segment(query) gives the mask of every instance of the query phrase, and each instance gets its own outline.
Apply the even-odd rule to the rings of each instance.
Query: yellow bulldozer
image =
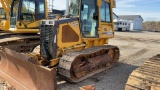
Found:
[[[0,55],[0,76],[6,80],[18,90],[29,90],[27,89],[36,90],[56,90],[56,73],[58,72],[61,77],[70,82],[76,83],[81,81],[93,75],[103,71],[116,65],[119,59],[119,48],[111,45],[107,45],[110,38],[114,38],[114,33],[113,12],[112,10],[115,6],[115,0],[70,0],[69,14],[65,18],[61,18],[54,20],[47,19],[42,20],[40,24],[38,20],[46,17],[46,8],[47,4],[46,0],[13,0],[11,5],[10,30],[13,31],[17,31],[17,33],[22,33],[26,32],[31,33],[37,32],[37,28],[40,28],[40,41],[39,45],[34,49],[28,45],[30,44],[33,46],[34,42],[27,42],[23,43],[21,47],[25,46],[20,54],[19,50],[18,50],[21,44],[15,43],[19,46],[15,48],[13,44],[11,46],[7,44],[8,45],[7,49],[5,45],[1,46]],[[27,50],[33,50],[32,53]],[[35,21],[33,23],[30,21]],[[35,30],[32,28],[36,28]],[[21,43],[21,39],[19,42]]]

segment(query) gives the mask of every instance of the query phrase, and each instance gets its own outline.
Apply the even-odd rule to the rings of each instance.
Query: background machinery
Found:
[[[60,18],[56,20],[42,20],[40,27],[40,48],[36,47],[32,53],[19,53],[3,47],[0,53],[1,64],[0,68],[2,72],[3,72],[1,76],[6,77],[7,81],[9,80],[15,87],[21,90],[27,89],[44,90],[56,90],[56,71],[65,79],[69,81],[74,83],[79,82],[93,75],[103,71],[117,64],[119,57],[119,48],[115,46],[107,45],[110,38],[114,38],[114,26],[112,12],[112,8],[115,7],[115,0],[71,0],[70,9],[69,8],[70,14],[65,18]],[[11,27],[23,28],[24,27],[31,30],[36,22],[31,23],[25,22],[25,18],[32,18],[29,20],[37,20],[41,16],[36,17],[31,13],[25,13],[26,6],[23,13],[23,2],[28,3],[27,6],[30,5],[31,10],[35,4],[36,0],[13,0],[11,11]],[[45,6],[47,5],[44,0],[40,0],[36,3],[40,3],[40,1],[43,1],[42,5],[39,6],[41,11],[40,15],[44,16],[46,12]],[[22,11],[20,13],[16,13],[16,9],[15,11],[14,8],[17,4],[21,6],[18,11]],[[15,17],[16,14],[19,17]],[[19,82],[21,84],[15,84]],[[40,87],[45,86],[42,88]]]
[[[3,8],[1,6],[0,9],[0,24],[1,22],[0,26],[0,30],[3,29],[3,24],[2,24],[5,20],[6,22],[7,17]],[[6,27],[7,29],[7,26]]]
[[[0,35],[0,46],[6,47],[19,52],[26,52],[31,51],[38,43],[39,45],[39,35],[37,34],[39,31],[39,25],[41,20],[43,19],[47,19],[48,15],[47,6],[47,1],[43,0],[38,0],[40,1],[34,0],[2,0],[0,1],[5,12],[6,12],[7,20],[4,20],[5,23],[3,23],[4,26],[1,25],[1,30],[6,30],[10,32],[1,32]],[[4,27],[6,28],[3,28]]]
[[[159,69],[160,65],[159,67],[160,63],[160,54],[157,55],[151,58],[144,63],[145,64],[141,66],[135,70],[131,73],[126,84],[125,90],[160,90],[160,67]]]
[[[10,26],[10,16],[9,11],[10,13],[11,2],[13,1],[9,0],[0,0],[1,6],[0,11],[1,9],[0,15],[1,13],[0,22],[0,30],[4,30],[8,31]]]
[[[9,19],[9,21],[11,21],[9,26],[9,28],[10,26],[9,31],[16,33],[37,33],[39,32],[38,28],[40,20],[45,19],[47,19],[48,13],[49,12],[45,10],[49,9],[47,7],[47,1],[42,0],[38,1],[34,0],[1,0],[1,3],[4,10],[6,14]]]

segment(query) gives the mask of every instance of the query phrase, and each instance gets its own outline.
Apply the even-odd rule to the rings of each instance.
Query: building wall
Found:
[[[132,20],[130,23],[130,30],[133,30],[134,24]]]
[[[137,17],[137,18],[133,20],[133,29],[131,30],[142,30],[142,28],[143,20],[141,18]]]

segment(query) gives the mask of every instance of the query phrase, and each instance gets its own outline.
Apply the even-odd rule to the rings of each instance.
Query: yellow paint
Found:
[[[58,28],[57,40],[58,52],[57,50],[58,55],[64,54],[66,52],[80,50],[85,49],[96,46],[103,46],[104,44],[108,44],[109,38],[115,37],[114,36],[114,34],[109,35],[105,33],[114,32],[114,31],[113,19],[111,19],[111,23],[106,22],[102,22],[101,20],[100,9],[102,4],[102,0],[97,0],[97,6],[99,13],[98,11],[99,22],[98,20],[99,24],[98,31],[99,37],[93,38],[82,38],[80,27],[80,22],[78,21],[71,22],[63,24],[60,24]],[[41,20],[39,21],[35,21],[35,18],[32,22],[27,20],[20,21],[16,21],[16,27],[8,29],[12,32],[15,33],[37,33],[39,32],[39,28],[38,28],[40,24]],[[62,42],[62,28],[67,25],[69,25],[79,37],[79,40],[76,42],[68,42],[66,43]],[[111,13],[111,18],[113,18],[112,14],[113,2],[115,0],[104,0],[106,1],[110,3],[111,3],[110,7]],[[58,63],[58,59],[52,61],[52,65],[54,65]],[[47,16],[46,18],[47,20],[48,14],[47,9],[49,8],[45,7],[46,15]],[[45,0],[45,6],[49,6],[47,4],[47,0]],[[93,32],[90,33],[94,36],[95,33]],[[76,25],[73,23],[77,23]]]
[[[102,4],[102,0],[97,0],[97,6],[99,10],[98,14],[99,16],[99,26],[98,30],[99,38],[82,38],[80,27],[80,23],[79,25],[80,22],[76,21],[78,24],[75,26],[71,25],[73,24],[73,22],[62,24],[59,26],[58,32],[57,43],[59,48],[58,49],[58,50],[62,50],[61,54],[62,53],[63,54],[67,52],[79,50],[90,48],[96,46],[102,46],[106,44],[108,44],[109,38],[113,38],[114,36],[114,31],[113,27],[114,29],[113,19],[111,19],[111,22],[102,22],[101,20],[100,13],[101,15],[100,10]],[[79,41],[77,42],[73,42],[63,43],[62,40],[62,27],[66,25],[68,25],[77,33],[75,34],[79,35]],[[113,18],[112,13],[112,5],[110,5],[111,14],[111,18]],[[114,0],[104,0],[107,2],[111,3]],[[93,35],[96,33],[92,32],[90,33]],[[81,44],[84,43],[83,45],[78,45]],[[74,48],[77,47],[79,48]]]
[[[1,19],[0,22],[0,30],[3,30],[8,31],[10,27],[10,20],[6,19]]]
[[[67,24],[68,23],[62,24],[59,26],[58,36],[57,38],[58,40],[57,39],[58,42],[58,47],[61,48],[68,48],[74,46],[74,45],[82,43],[82,41],[80,31],[79,25],[78,21],[74,22],[71,22]],[[79,41],[77,42],[71,42],[63,43],[62,40],[62,27],[68,25],[76,32],[76,33],[79,37]],[[74,25],[74,23],[77,23],[77,25]],[[68,33],[69,33],[69,32],[68,31]]]
[[[53,67],[57,65],[58,65],[60,59],[58,58],[54,59],[52,59],[50,65],[50,66],[54,66]]]
[[[104,44],[108,44],[108,39],[106,38],[83,38],[83,42],[87,43],[86,44],[85,48],[89,48],[95,46],[103,46]]]
[[[1,17],[0,22],[0,30],[3,30],[8,31],[10,26],[10,15],[9,11],[10,13],[10,8],[12,1],[13,0],[0,0],[0,2],[2,6],[1,8],[0,6],[0,8],[4,10],[5,14],[5,17],[7,18],[3,19]]]
[[[103,46],[104,44],[108,44],[109,38],[113,38],[114,36],[114,25],[113,21],[112,17],[113,19],[112,12],[113,12],[112,9],[112,4],[110,6],[111,14],[110,12],[111,16],[111,23],[106,22],[102,22],[101,20],[100,13],[101,15],[100,10],[102,4],[102,0],[97,0],[98,12],[99,10],[98,14],[99,12],[98,16],[99,14],[99,19],[98,23],[99,21],[99,26],[98,30],[99,38],[82,38],[83,42],[87,43],[86,44],[86,47],[84,48],[89,48],[95,46]],[[109,3],[113,3],[115,0],[104,0]],[[109,33],[111,34],[106,34]],[[113,35],[112,33],[113,31]]]
[[[102,4],[102,0],[97,0],[98,2],[97,1],[97,6],[101,6]]]
[[[10,14],[9,14],[12,1],[13,0],[1,0],[2,7],[4,10],[6,14],[7,18],[8,19],[4,20],[6,19],[0,20],[0,29],[3,30],[9,31],[15,33],[38,33],[39,31],[40,21],[42,20],[36,21],[34,15],[33,21],[31,21],[27,20],[27,17],[26,20],[21,21],[16,21],[16,26],[11,28],[10,25]],[[45,0],[45,5],[46,7],[44,8],[46,12],[45,11],[46,15],[46,18],[43,19],[47,19],[48,15],[48,5],[47,0]],[[25,9],[23,8],[22,8],[23,10]],[[27,27],[27,28],[25,27],[26,25]],[[18,9],[17,7],[16,9]]]

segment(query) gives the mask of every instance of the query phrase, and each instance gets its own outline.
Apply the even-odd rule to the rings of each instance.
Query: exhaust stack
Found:
[[[66,0],[66,15],[69,15],[69,0]]]

